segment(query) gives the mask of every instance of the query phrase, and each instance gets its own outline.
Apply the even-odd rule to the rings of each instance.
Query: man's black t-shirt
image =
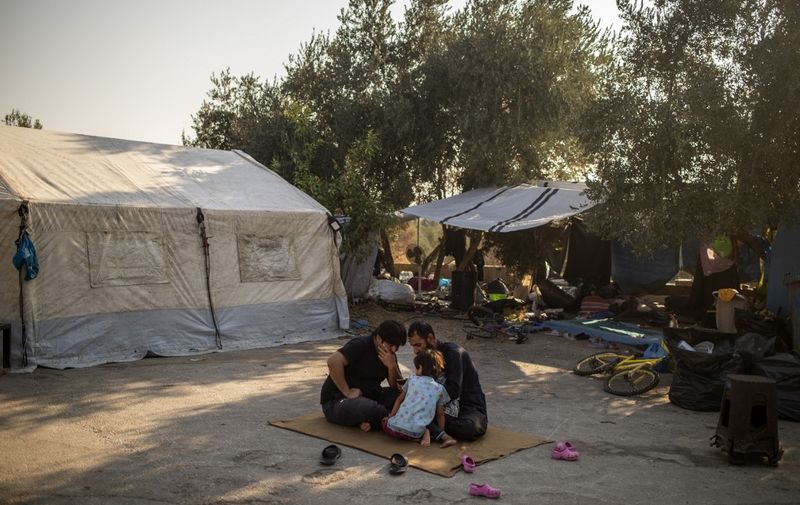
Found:
[[[485,397],[480,384],[478,374],[467,351],[456,343],[438,341],[437,348],[442,354],[445,361],[445,381],[444,386],[451,398],[458,398],[461,411],[472,411],[476,410],[486,415],[487,411]]]
[[[350,388],[359,388],[364,396],[377,401],[381,393],[381,383],[388,378],[388,368],[380,361],[371,336],[354,337],[338,350],[346,359],[348,364],[344,368],[345,379]],[[329,376],[328,376],[323,384],[320,397],[320,403],[323,404],[329,401],[344,398],[342,394]]]

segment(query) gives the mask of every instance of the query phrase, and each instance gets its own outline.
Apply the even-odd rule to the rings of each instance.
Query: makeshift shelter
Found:
[[[633,249],[618,241],[612,241],[611,255],[612,277],[619,286],[622,293],[633,294],[652,292],[656,292],[665,286],[679,272],[679,249],[675,247],[662,247],[654,251],[649,255],[639,255]]]
[[[586,185],[582,183],[555,181],[539,181],[534,185],[524,184],[494,188],[481,188],[444,199],[400,210],[402,216],[423,218],[456,227],[487,232],[507,233],[534,228],[573,216],[591,209],[596,203],[591,201],[585,193]],[[608,282],[610,276],[620,283],[623,292],[634,293],[662,287],[674,276],[678,269],[678,249],[661,251],[649,256],[639,256],[617,242],[604,241],[590,234],[580,222],[573,222],[570,231],[570,241],[565,276],[573,281],[580,278],[600,286]]]
[[[0,258],[0,320],[11,323],[10,349],[13,367],[43,365],[57,368],[90,366],[107,362],[136,360],[148,354],[185,355],[214,351],[253,348],[330,337],[350,324],[345,293],[340,276],[337,246],[326,208],[242,152],[211,150],[0,126]],[[17,257],[20,273],[11,265],[24,218],[36,257]],[[33,259],[38,259],[38,275],[32,278]]]
[[[448,198],[402,209],[400,213],[407,217],[417,217],[464,229],[503,233],[524,230],[545,225],[555,220],[566,218],[584,211],[594,206],[585,194],[585,185],[578,183],[570,183],[545,181],[537,185],[522,184],[515,186],[506,186],[498,188],[482,188],[473,190]]]
[[[448,198],[402,209],[399,213],[408,218],[421,218],[458,228],[497,233],[506,233],[526,230],[546,225],[553,221],[570,217],[594,206],[585,193],[586,184],[554,181],[542,181],[536,184],[522,184],[497,188],[479,188]],[[453,308],[466,309],[474,303],[474,288],[478,277],[472,272],[454,271],[452,275],[452,289],[451,300]],[[444,247],[450,250],[452,235],[448,232]],[[463,261],[455,254],[457,264]]]

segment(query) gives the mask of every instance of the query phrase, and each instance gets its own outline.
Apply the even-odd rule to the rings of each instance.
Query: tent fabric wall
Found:
[[[40,271],[38,278],[22,283],[29,364],[63,368],[139,359],[150,352],[160,355],[184,355],[218,350],[206,281],[205,257],[197,220],[197,207],[204,213],[210,253],[210,288],[223,350],[245,349],[334,336],[349,324],[345,292],[340,278],[338,252],[324,207],[242,153],[167,146],[0,126],[0,186],[7,189],[6,198],[0,193],[0,256],[7,258],[0,267],[0,319],[12,322],[13,361],[18,364],[22,354],[22,336],[19,312],[19,275],[10,263],[20,222],[17,210],[22,199],[30,200],[29,231],[37,249]]]
[[[785,316],[789,315],[791,305],[786,281],[800,276],[800,233],[800,226],[796,220],[790,221],[778,228],[772,247],[769,268],[769,278],[767,298],[767,308],[771,311]]]
[[[611,243],[589,232],[586,226],[581,220],[573,218],[569,228],[569,243],[566,266],[563,276],[569,283],[576,284],[579,279],[592,284],[598,288],[606,285],[610,282],[611,270]]]
[[[679,255],[679,248],[663,248],[656,251],[650,256],[640,256],[636,254],[628,247],[617,241],[612,241],[611,247],[612,265],[611,277],[619,285],[622,292],[628,294],[658,291],[678,273]]]

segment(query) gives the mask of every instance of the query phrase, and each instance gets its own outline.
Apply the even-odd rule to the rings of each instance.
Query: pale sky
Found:
[[[229,67],[234,76],[251,72],[265,79],[284,75],[284,64],[314,32],[334,32],[338,24],[337,16],[348,0],[0,0],[0,119],[14,108],[42,121],[44,129],[178,145],[182,129],[192,136],[191,115],[196,113],[211,86],[209,76]],[[615,0],[583,0],[603,26],[619,27]],[[395,16],[402,16],[404,1],[396,4]],[[462,6],[465,0],[454,0],[452,4]]]

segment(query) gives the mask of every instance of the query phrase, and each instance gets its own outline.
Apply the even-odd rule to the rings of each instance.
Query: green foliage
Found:
[[[586,114],[583,140],[596,155],[596,170],[589,182],[591,196],[604,204],[591,223],[607,236],[616,236],[647,250],[665,243],[678,244],[682,239],[721,233],[739,234],[757,227],[774,226],[800,206],[800,52],[800,6],[795,1],[737,0],[706,2],[698,0],[661,0],[646,8],[630,1],[621,2],[626,37],[616,41],[619,58],[603,86],[603,97]]]
[[[348,250],[362,251],[371,231],[391,221],[386,215],[415,201],[426,201],[483,185],[512,183],[555,175],[578,175],[585,172],[587,156],[577,136],[584,108],[591,103],[598,87],[598,74],[609,61],[604,40],[584,7],[573,12],[573,0],[472,0],[461,10],[451,12],[445,0],[411,0],[401,24],[390,18],[391,0],[351,0],[339,16],[340,26],[334,34],[314,34],[289,61],[282,82],[263,83],[253,76],[234,77],[227,71],[212,76],[213,88],[192,121],[196,138],[184,138],[184,144],[223,149],[243,149],[330,208],[350,215],[354,220],[348,228]]]
[[[572,13],[573,1],[565,0],[515,2],[511,0],[473,0],[456,18],[456,38],[446,56],[452,67],[451,85],[452,109],[458,133],[458,163],[464,170],[460,180],[464,190],[494,184],[523,182],[549,176],[546,159],[579,159],[572,133],[580,110],[592,99],[598,71],[605,63],[604,39],[584,8]]]
[[[345,214],[352,218],[351,222],[346,226],[342,248],[344,252],[352,254],[358,259],[363,259],[369,251],[369,238],[376,230],[389,226],[394,220],[392,216],[393,206],[384,196],[379,185],[365,175],[377,149],[377,137],[370,131],[364,140],[355,142],[347,154],[341,175],[335,178],[324,179],[310,172],[305,164],[300,167],[295,176],[295,184],[301,189],[312,195],[328,209],[337,214]]]
[[[213,86],[197,114],[192,116],[193,128],[196,134],[195,139],[182,134],[182,144],[206,148],[227,150],[236,149],[242,150],[291,181],[294,165],[293,155],[310,131],[305,119],[301,117],[305,113],[301,105],[288,103],[279,86],[274,82],[263,81],[251,74],[240,77],[233,77],[228,69],[217,75],[212,73],[211,80]]]
[[[410,203],[412,180],[399,161],[394,125],[390,94],[396,80],[397,69],[396,26],[390,15],[391,0],[352,0],[339,16],[341,24],[334,37],[316,35],[299,52],[290,58],[283,89],[292,100],[308,104],[320,128],[318,134],[320,156],[310,161],[310,171],[324,177],[338,177],[334,167],[342,167],[352,146],[372,134],[375,140],[375,151],[361,171],[377,185],[386,200],[392,202],[397,209]]]
[[[4,123],[9,126],[13,126],[37,129],[42,129],[43,126],[39,119],[33,119],[31,116],[16,109],[12,109],[11,113],[4,115]]]
[[[493,248],[497,256],[503,265],[507,267],[512,274],[520,278],[527,274],[531,274],[535,280],[546,274],[545,265],[554,248],[559,247],[558,241],[562,236],[563,224],[558,223],[521,231],[506,233],[490,233],[485,235],[483,248]]]
[[[417,182],[416,197],[420,200],[440,198],[460,191],[490,185],[524,182],[539,178],[570,177],[581,178],[587,169],[587,157],[575,134],[580,126],[581,112],[592,100],[598,83],[598,74],[611,60],[605,48],[606,35],[600,33],[583,7],[574,12],[571,0],[548,1],[473,0],[462,10],[449,15],[444,1],[429,0],[413,2],[407,12],[398,48],[399,58],[398,80],[391,100],[397,144],[403,147],[396,157]]]

